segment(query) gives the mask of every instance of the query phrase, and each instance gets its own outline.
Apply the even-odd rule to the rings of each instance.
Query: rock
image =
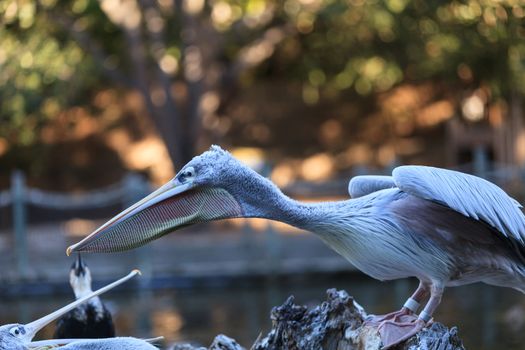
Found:
[[[185,343],[181,344],[175,344],[168,348],[170,350],[208,350],[207,348],[190,344],[186,344]]]
[[[401,350],[463,350],[465,349],[457,333],[457,328],[453,327],[449,329],[441,323],[433,323],[431,326],[422,330],[414,336],[406,341],[405,343],[398,347]]]
[[[244,348],[242,347],[233,339],[221,334],[221,335],[216,336],[216,337],[211,345],[209,349],[212,350],[244,350]]]
[[[352,342],[359,338],[346,338],[345,334],[361,327],[365,314],[357,307],[352,298],[345,291],[327,290],[328,300],[310,311],[304,306],[297,306],[292,296],[282,305],[273,309],[271,315],[272,323],[272,329],[268,335],[254,344],[253,350],[293,349],[310,350],[335,350],[352,349]]]
[[[202,347],[189,344],[175,344],[168,349],[172,350],[246,350],[238,344],[235,340],[231,338],[221,334],[217,335],[209,348]]]
[[[273,308],[271,312],[272,330],[264,337],[259,337],[250,350],[379,350],[381,346],[381,341],[374,327],[363,326],[363,322],[366,317],[364,309],[350,296],[344,291],[329,289],[327,293],[327,300],[320,305],[310,310],[304,306],[295,304],[293,296],[289,297],[283,305]],[[429,327],[424,329],[402,344],[397,346],[395,350],[465,350],[457,333],[457,328],[454,327],[450,329],[439,323],[434,323]],[[232,339],[222,335],[218,335],[208,350],[245,350]],[[205,348],[191,347],[174,347],[173,350],[206,350]]]

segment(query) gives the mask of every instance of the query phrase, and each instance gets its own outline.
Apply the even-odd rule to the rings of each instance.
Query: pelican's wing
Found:
[[[499,231],[506,237],[515,239],[523,245],[525,238],[525,217],[518,202],[509,196],[500,188],[494,184],[479,177],[450,170],[423,166],[400,166],[393,170],[393,178],[397,186],[403,191],[418,197],[437,202],[453,209],[468,217],[484,221]]]
[[[374,192],[384,189],[392,188],[397,187],[392,176],[366,175],[368,176],[357,176],[352,178],[349,183],[348,189],[349,193],[352,198],[356,198],[367,195]]]

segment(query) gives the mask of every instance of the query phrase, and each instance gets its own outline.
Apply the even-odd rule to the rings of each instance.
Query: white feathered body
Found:
[[[525,292],[525,250],[523,244],[523,235],[525,231],[525,220],[519,204],[498,187],[482,179],[469,175],[441,169],[425,167],[399,167],[394,172],[394,177],[355,177],[350,184],[350,191],[356,199],[340,202],[316,204],[308,215],[315,218],[300,226],[315,233],[328,245],[365,273],[379,280],[388,280],[410,277],[416,277],[422,281],[443,286],[455,286],[477,282],[509,287]]]
[[[135,350],[159,350],[156,347],[143,340],[135,338],[129,337],[118,337],[114,338],[86,340],[75,342],[61,347],[58,349],[65,350]]]
[[[325,216],[325,220],[309,227],[308,229],[319,236],[325,243],[349,261],[360,270],[370,276],[379,280],[389,280],[410,277],[417,277],[421,279],[444,279],[448,274],[450,262],[446,254],[430,244],[422,244],[412,239],[411,235],[406,235],[406,230],[397,224],[396,219],[383,203],[388,203],[394,198],[400,195],[399,190],[393,189],[373,193],[358,200],[347,201],[347,205],[337,205]],[[413,261],[412,256],[422,257],[417,261]],[[430,265],[433,271],[427,270]]]

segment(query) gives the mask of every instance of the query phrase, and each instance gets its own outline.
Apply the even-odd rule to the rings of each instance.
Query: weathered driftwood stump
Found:
[[[250,349],[254,350],[379,350],[381,346],[381,341],[374,328],[363,326],[363,321],[366,316],[364,309],[358,304],[344,291],[337,291],[331,288],[327,293],[327,301],[309,311],[305,306],[295,304],[293,296],[288,298],[284,304],[273,308],[271,313],[272,325],[271,331],[264,337],[258,338]],[[404,343],[397,346],[396,350],[465,350],[457,334],[457,329],[454,327],[450,329],[437,322],[424,329]],[[239,350],[244,349],[234,340],[223,335],[218,335],[208,350]],[[206,350],[206,348],[183,344],[174,346],[173,350]]]

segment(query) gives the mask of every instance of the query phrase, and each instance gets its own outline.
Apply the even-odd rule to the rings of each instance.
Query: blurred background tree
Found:
[[[216,141],[234,146],[253,146],[271,150],[280,157],[310,157],[314,164],[328,163],[330,169],[343,170],[363,161],[385,165],[403,156],[417,155],[433,143],[413,137],[423,130],[442,130],[444,122],[461,113],[471,121],[485,118],[493,125],[500,123],[514,104],[519,110],[525,90],[525,4],[518,0],[495,1],[347,0],[99,0],[1,0],[0,57],[0,157],[2,183],[7,182],[9,171],[18,166],[29,173],[42,186],[68,188],[83,184],[98,186],[118,179],[127,168],[144,171],[158,181],[163,181],[201,149]],[[479,114],[478,104],[486,105],[488,112]],[[433,159],[426,153],[416,161]],[[442,137],[433,144],[443,144]]]

